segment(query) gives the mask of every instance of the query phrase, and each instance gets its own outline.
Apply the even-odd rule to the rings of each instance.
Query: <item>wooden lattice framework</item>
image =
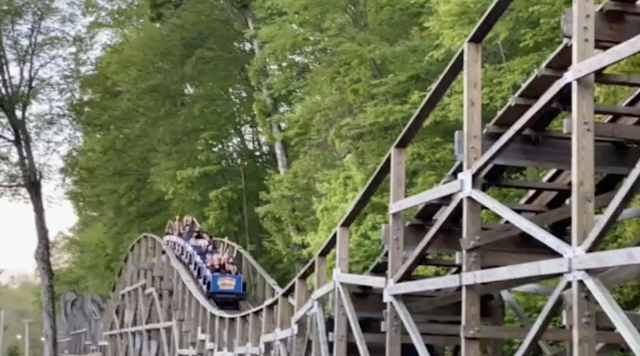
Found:
[[[564,348],[573,355],[606,355],[622,347],[640,355],[640,314],[622,310],[607,289],[640,273],[640,243],[620,249],[600,250],[609,230],[617,221],[640,216],[635,208],[625,209],[636,190],[640,173],[640,76],[603,73],[608,67],[640,52],[640,6],[633,0],[610,0],[596,8],[593,0],[575,0],[572,8],[563,13],[562,34],[566,39],[487,127],[482,125],[482,42],[512,1],[496,0],[478,23],[329,238],[293,280],[281,289],[242,248],[228,242],[242,257],[242,271],[250,282],[251,300],[237,313],[220,311],[207,301],[179,257],[169,250],[163,255],[163,239],[145,234],[133,244],[105,311],[103,351],[110,355],[184,355],[257,354],[341,356],[383,354],[387,356],[460,354],[468,356],[501,355],[504,340],[522,339],[517,356],[540,352],[546,355],[562,354]],[[459,162],[438,186],[413,196],[406,197],[406,148],[460,73],[464,83],[464,128],[456,137]],[[389,225],[382,227],[383,253],[365,275],[349,273],[349,237],[350,227],[388,176],[390,181]],[[529,320],[509,292],[514,290],[548,294],[548,300],[535,320]],[[626,100],[616,106],[595,104],[595,84],[636,88]],[[504,178],[507,167],[535,167],[549,170],[542,181],[516,181]],[[528,192],[517,204],[500,202],[485,191],[490,188],[522,189]],[[450,266],[449,274],[429,278],[412,275],[419,265]],[[570,108],[571,115],[560,132],[547,130],[553,119]],[[505,306],[514,310],[523,327],[504,327]],[[499,224],[485,223],[480,214],[486,208],[503,218]],[[563,327],[549,329],[550,321],[562,310],[565,316]],[[335,251],[337,265],[328,279],[327,256]],[[405,221],[405,210],[419,208],[412,220]],[[536,284],[546,279],[556,280],[550,288]],[[448,260],[432,258],[436,253],[456,257]],[[595,122],[595,114],[607,115],[603,121]],[[596,217],[596,209],[605,209]]]

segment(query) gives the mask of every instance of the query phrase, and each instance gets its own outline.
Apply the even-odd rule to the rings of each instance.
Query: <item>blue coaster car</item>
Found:
[[[237,310],[239,307],[239,301],[244,300],[246,293],[246,286],[242,275],[218,274],[212,274],[207,293],[208,298],[213,300],[221,309],[230,309]]]

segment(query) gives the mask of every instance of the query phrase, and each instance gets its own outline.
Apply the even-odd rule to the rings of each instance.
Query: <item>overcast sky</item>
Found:
[[[11,201],[5,198],[0,198],[0,239],[0,269],[32,273],[35,269],[34,254],[37,240],[32,209],[30,203]],[[77,219],[70,202],[63,198],[62,192],[55,192],[56,202],[48,204],[46,212],[47,223],[51,239],[61,231],[66,231],[74,225]]]

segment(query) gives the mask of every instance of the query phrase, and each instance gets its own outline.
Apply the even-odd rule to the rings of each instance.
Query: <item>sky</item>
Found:
[[[8,246],[12,248],[0,248],[0,269],[15,272],[33,273],[35,269],[34,255],[37,239],[31,205],[27,202],[13,201],[6,198],[0,198],[0,233],[0,246]],[[75,224],[77,218],[70,202],[64,198],[64,194],[59,190],[51,191],[49,197],[54,197],[55,202],[48,203],[46,211],[46,219],[51,239],[59,233],[67,231]]]

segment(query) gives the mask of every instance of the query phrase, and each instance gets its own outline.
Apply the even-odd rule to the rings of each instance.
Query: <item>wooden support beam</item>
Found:
[[[460,191],[460,182],[456,180],[440,185],[416,195],[406,198],[404,198],[396,202],[390,204],[389,213],[392,214],[398,213],[413,207],[419,206],[439,199],[445,198]]]
[[[355,339],[359,354],[362,356],[370,356],[369,350],[361,328],[358,321],[357,312],[349,296],[346,292],[341,284],[337,282],[336,287],[336,298],[341,298],[343,303],[346,316],[351,328],[351,333]],[[388,343],[389,339],[387,331],[387,340],[386,353],[389,354],[389,348]],[[401,343],[400,339],[397,343]],[[401,345],[397,348],[400,349]]]
[[[515,189],[533,190],[548,191],[560,192],[567,191],[571,190],[570,184],[557,183],[551,182],[537,182],[521,181],[505,179],[505,180],[498,181],[494,182],[490,181],[485,181],[483,185],[490,187],[508,188]]]
[[[640,126],[601,122],[594,122],[594,133],[597,138],[617,139],[626,141],[635,144],[640,143]],[[566,119],[563,122],[563,132],[567,134],[572,134],[571,121],[572,120]]]
[[[526,135],[522,135],[509,144],[508,148],[499,155],[493,162],[494,164],[518,167],[531,167],[571,171],[571,142],[566,139],[551,137],[543,137],[543,141],[537,144],[536,139]],[[600,173],[624,175],[629,173],[640,157],[640,147],[626,147],[622,149],[606,142],[596,142],[594,147],[595,163],[595,172]],[[482,139],[483,145],[483,151],[486,151],[500,139],[494,134],[485,134]],[[462,149],[461,138],[462,134],[459,130],[456,134],[456,155],[461,158]]]
[[[614,1],[608,1],[604,3],[603,10],[605,14],[612,12],[616,12],[636,16],[640,16],[640,7],[633,0],[628,0],[628,2]]]
[[[640,354],[640,334],[608,290],[599,279],[585,274],[583,281],[586,286],[596,300],[616,327],[617,331],[624,339],[626,343],[634,354]],[[593,315],[590,316],[593,320]]]
[[[296,279],[294,296],[295,304],[295,313],[299,312],[305,305],[309,297],[308,288],[304,279]],[[304,349],[305,339],[305,335],[307,331],[307,326],[303,319],[303,322],[298,321],[292,322],[297,326],[298,334],[293,338],[292,347],[292,354],[295,355],[306,353]],[[254,313],[252,313],[248,323],[250,330],[249,329],[248,343],[255,343],[255,335],[253,335],[251,330],[252,326],[255,321]]]
[[[574,271],[583,271],[597,270],[617,266],[640,264],[640,247],[594,252],[569,258],[564,257],[535,262],[517,264],[503,267],[489,268],[452,275],[441,276],[397,283],[387,287],[387,294],[392,295],[397,295],[462,287],[470,285],[478,285],[513,280],[547,276],[551,278]]]
[[[606,313],[601,310],[601,308],[597,308],[599,309],[595,314],[596,325],[598,329],[612,330],[616,330],[616,327]],[[625,311],[624,315],[625,314],[636,328],[640,328],[640,313],[631,311]],[[567,325],[571,326],[572,322],[572,318],[567,318]]]
[[[636,192],[640,181],[640,159],[636,166],[625,180],[611,203],[607,208],[604,213],[599,219],[582,243],[581,248],[587,252],[598,247],[603,240],[610,229],[620,216],[623,211]]]
[[[390,214],[390,223],[391,239],[388,250],[389,261],[387,268],[387,278],[392,279],[402,265],[403,259],[405,228],[405,223],[402,210]],[[401,148],[394,148],[391,156],[390,197],[390,208],[394,204],[404,199],[406,191],[406,162],[405,149]],[[389,299],[386,303],[386,310],[387,320],[389,327],[386,332],[386,356],[401,356],[401,334],[402,330],[401,323],[398,312]]]
[[[504,205],[510,209],[517,212],[528,213],[540,213],[545,212],[549,210],[547,207],[538,205],[530,204],[505,203]]]
[[[498,251],[491,249],[493,246],[488,249],[484,247],[481,257],[481,265],[484,267],[498,267],[513,264],[538,261],[556,257],[557,255],[546,251],[534,250],[523,248],[519,250],[514,246],[512,251]],[[417,261],[417,266],[431,266],[453,268],[462,267],[462,262],[461,252],[455,252],[455,259],[449,260],[424,258]],[[378,259],[378,265],[373,272],[386,270],[387,264],[387,257],[382,257]],[[404,250],[411,254],[414,250],[408,247]],[[453,246],[445,252],[452,253],[451,249],[456,249]],[[512,247],[513,243],[509,243],[507,247]]]
[[[612,115],[621,116],[636,117],[640,117],[640,108],[635,107],[631,106],[609,105],[594,105],[594,113],[602,115]],[[517,97],[510,99],[511,105],[515,106],[530,107],[535,104],[536,100]],[[559,110],[565,111],[569,111],[569,107],[558,102],[553,102],[550,106]]]
[[[318,256],[312,261],[314,264],[315,275],[314,282],[314,291],[316,291],[326,284],[327,278],[327,264],[326,257],[322,256]],[[321,356],[322,346],[320,338],[316,331],[312,339],[312,356]],[[320,299],[316,302],[320,309],[318,312],[322,313],[322,308],[323,304]]]
[[[480,158],[482,153],[482,43],[467,43],[465,47],[464,60],[464,75],[463,82],[464,86],[463,107],[464,119],[463,123],[464,129],[463,170],[469,172],[472,167]],[[480,340],[462,332],[466,329],[472,330],[481,327],[480,299],[481,295],[478,285],[467,285],[462,287],[462,302],[461,353],[466,356],[482,356],[482,345]],[[482,205],[470,197],[464,197],[463,202],[463,240],[470,241],[481,233],[482,217]],[[462,251],[462,272],[470,272],[482,269],[479,251],[466,251]],[[480,179],[474,179],[472,172],[468,179],[472,180],[471,185],[478,187],[482,183]]]
[[[495,159],[509,147],[516,136],[526,129],[530,127],[539,113],[553,103],[556,97],[567,84],[600,71],[631,56],[640,52],[640,34],[627,41],[600,53],[572,66],[570,70],[560,79],[551,84],[535,103],[512,124],[505,133],[501,135],[491,147],[483,153],[482,157],[475,163],[471,170],[474,173],[482,172],[492,164],[496,164]]]
[[[604,73],[596,73],[595,78],[596,84],[611,85],[633,87],[640,87],[640,76],[632,74]],[[539,77],[547,77],[551,80],[558,79],[564,75],[565,71],[560,70],[556,70],[548,68],[542,68],[536,71],[536,75]]]
[[[595,32],[593,28],[591,30],[594,35],[595,43],[596,47],[600,49],[608,48],[613,44],[618,44],[629,40],[640,33],[640,18],[633,16],[610,17],[601,12],[595,12],[595,21],[591,20],[595,26]],[[563,37],[568,38],[572,38],[574,33],[581,33],[585,32],[581,26],[580,31],[576,32],[574,20],[575,16],[571,8],[563,11],[561,24]],[[579,38],[583,38],[583,36],[576,36]]]
[[[489,237],[500,234],[500,238],[506,239],[498,243],[485,246],[483,250],[487,252],[496,252],[496,257],[500,253],[516,255],[509,260],[513,260],[522,255],[522,259],[532,258],[532,255],[540,255],[549,256],[550,250],[533,238],[527,237],[515,237],[523,233],[519,229],[509,224],[505,224],[505,228],[485,231],[481,235],[480,242]],[[431,254],[453,254],[462,250],[468,244],[461,241],[462,236],[461,232],[456,232],[444,228],[441,232],[434,233],[427,248],[418,255],[422,256],[426,253]],[[421,245],[426,234],[431,234],[432,230],[423,226],[411,225],[407,225],[405,229],[405,243],[404,250],[406,254],[412,255],[417,251],[421,251]],[[534,221],[551,221],[550,223],[570,217],[570,207],[563,207],[541,214],[541,219]],[[390,240],[389,225],[384,225],[381,232],[381,238],[383,246],[387,246]],[[552,217],[553,213],[563,214],[557,217]],[[500,240],[493,240],[492,243]]]
[[[336,356],[347,356],[347,337],[348,331],[347,327],[348,323],[344,303],[341,297],[336,293],[334,296],[334,317],[335,323],[334,332],[335,333],[333,355]],[[348,227],[339,227],[337,232],[336,265],[336,271],[339,273],[349,273],[349,254],[350,232]]]
[[[471,192],[471,197],[478,202],[487,207],[507,221],[519,228],[524,232],[536,239],[555,251],[564,256],[570,256],[572,253],[570,245],[529,220],[510,209],[489,195],[479,190],[473,189]]]
[[[440,215],[435,223],[422,237],[411,254],[395,273],[392,280],[398,281],[406,278],[410,276],[413,270],[418,264],[423,255],[423,251],[427,250],[430,244],[433,243],[440,234],[442,228],[448,225],[458,208],[460,198],[456,197],[452,203],[447,207],[442,215]],[[383,227],[383,239],[384,237],[384,231],[385,227]]]
[[[572,102],[571,111],[572,115],[571,166],[572,189],[571,200],[572,204],[571,235],[572,248],[578,248],[587,238],[594,225],[595,167],[596,161],[594,128],[595,84],[594,75],[590,74],[571,83]],[[569,19],[563,13],[563,35],[567,33],[567,26],[571,27],[572,47],[572,63],[574,67],[592,58],[595,52],[595,42],[602,40],[610,42],[622,42],[636,36],[630,33],[625,33],[628,29],[615,26],[615,36],[607,36],[608,25],[613,26],[602,13],[595,13],[594,0],[574,0]],[[573,356],[596,356],[596,326],[593,305],[588,298],[589,292],[583,282],[573,280],[571,284],[572,296],[572,318],[573,318],[571,351]],[[639,34],[640,22],[636,22],[634,33]],[[601,29],[603,25],[607,26],[605,32]]]
[[[562,305],[561,300],[562,293],[568,284],[568,280],[563,277],[555,288],[536,320],[524,337],[522,343],[516,352],[515,356],[525,356],[534,351],[537,346],[538,348],[538,342],[550,324],[552,319],[559,310]]]
[[[507,227],[490,231],[484,232],[475,240],[470,244],[463,243],[462,246],[467,249],[478,248],[485,245],[495,243],[504,239],[521,234],[522,230],[510,224]],[[566,205],[555,209],[529,218],[530,221],[539,226],[543,227],[571,217],[571,205]],[[612,200],[614,196],[614,192],[611,192],[599,195],[595,199],[594,204],[595,208],[601,208],[607,206]]]
[[[519,327],[491,326],[487,325],[482,325],[479,329],[472,333],[472,336],[479,339],[501,339],[506,340],[511,339],[520,340],[524,340],[529,328]],[[431,335],[456,335],[460,333],[460,329],[463,325],[449,325],[430,323],[417,323],[417,328],[421,333]],[[571,340],[571,334],[570,330],[556,329],[551,329],[540,335],[541,339],[551,341],[559,342]],[[596,338],[600,342],[621,344],[624,343],[623,337],[614,332],[608,331],[599,331]]]

